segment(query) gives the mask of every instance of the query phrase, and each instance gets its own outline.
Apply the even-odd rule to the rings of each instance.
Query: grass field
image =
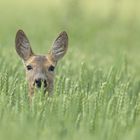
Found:
[[[71,0],[64,1],[58,0],[51,2],[43,0],[33,1],[4,0],[0,2],[0,140],[76,140],[139,140],[140,136],[140,48],[140,12],[139,8],[140,4],[139,0],[95,0],[87,2],[83,0],[79,1]],[[23,66],[21,61],[16,53],[14,41],[17,29],[23,29],[29,37],[34,52],[46,55],[53,41],[61,31],[66,30],[69,36],[69,49],[67,54],[64,58],[58,65],[56,69],[56,74],[54,96],[50,98],[44,98],[40,90],[36,93],[31,107],[28,100],[28,89]]]

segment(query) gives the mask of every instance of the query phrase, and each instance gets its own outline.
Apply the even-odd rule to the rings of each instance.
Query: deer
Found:
[[[31,47],[29,40],[23,30],[21,30],[21,29],[17,31],[15,39],[15,48],[17,53],[22,60],[24,65],[26,76],[27,81],[29,89],[29,94],[28,94],[31,101],[34,94],[35,89],[38,89],[42,87],[43,89],[44,95],[47,91],[48,92],[48,96],[52,96],[53,95],[54,83],[55,73],[55,69],[59,60],[65,55],[68,49],[68,36],[66,32],[66,31],[61,32],[58,36],[53,43],[51,48],[50,48],[49,52],[44,55],[38,55],[34,53]]]

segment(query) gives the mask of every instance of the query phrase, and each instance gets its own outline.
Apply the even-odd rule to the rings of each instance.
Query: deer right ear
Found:
[[[52,61],[56,62],[62,58],[66,53],[68,48],[68,36],[66,32],[64,31],[60,33],[54,42],[52,47],[51,48],[50,53],[49,51],[49,56]]]
[[[15,42],[16,50],[19,56],[25,61],[29,59],[33,54],[29,41],[27,37],[23,31],[22,30],[18,30],[16,35]]]

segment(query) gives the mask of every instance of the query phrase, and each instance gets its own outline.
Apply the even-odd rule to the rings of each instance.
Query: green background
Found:
[[[44,0],[10,0],[1,0],[0,3],[0,139],[5,140],[27,139],[34,140],[47,140],[66,139],[75,140],[79,139],[83,140],[87,139],[104,140],[133,140],[139,139],[140,123],[140,46],[140,1],[136,0],[64,0],[56,0],[52,1]],[[18,29],[23,29],[27,35],[34,51],[39,54],[46,54],[57,36],[63,30],[67,31],[69,38],[69,48],[66,56],[59,63],[56,69],[55,89],[53,98],[43,97],[40,90],[36,93],[31,107],[28,101],[28,89],[24,71],[23,65],[15,50],[15,35]]]

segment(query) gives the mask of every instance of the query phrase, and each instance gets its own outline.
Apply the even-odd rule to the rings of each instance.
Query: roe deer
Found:
[[[15,42],[16,50],[18,54],[22,59],[26,70],[26,77],[28,82],[29,88],[29,93],[30,99],[31,99],[34,93],[34,89],[42,87],[44,91],[44,94],[47,90],[48,92],[48,94],[51,95],[53,94],[54,74],[54,70],[56,66],[58,61],[64,56],[68,48],[68,36],[66,32],[64,31],[59,34],[57,38],[54,42],[48,54],[46,55],[37,55],[33,53],[31,46],[27,37],[23,31],[22,30],[18,30],[16,35]]]

